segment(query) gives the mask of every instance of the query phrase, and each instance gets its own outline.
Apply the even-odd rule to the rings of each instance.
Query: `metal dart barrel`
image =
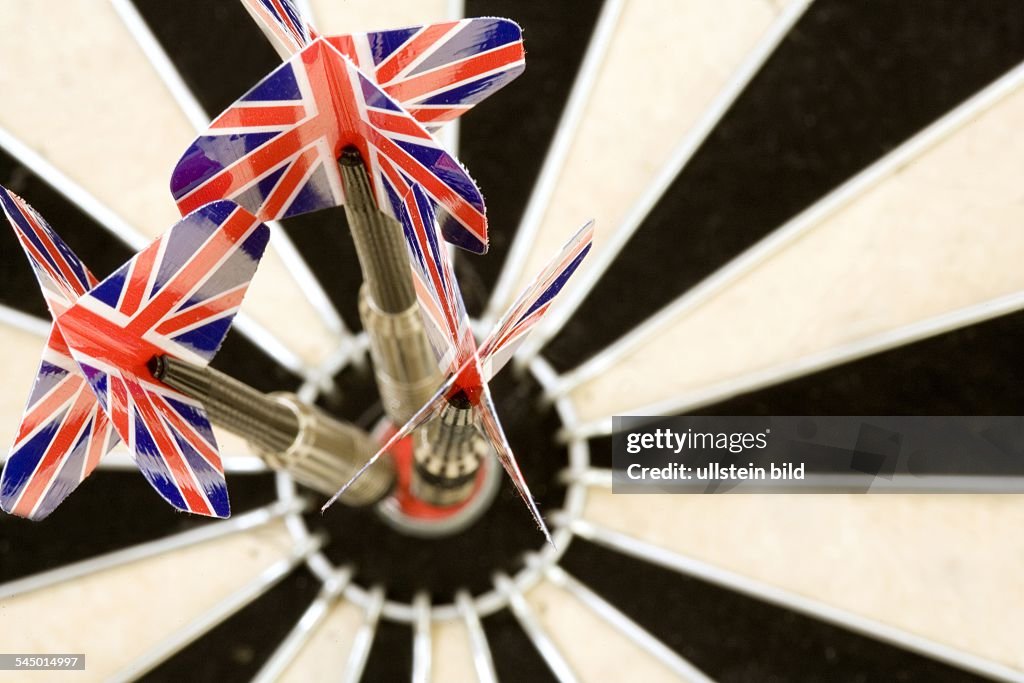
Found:
[[[314,407],[304,403],[293,394],[279,393],[269,397],[290,409],[298,420],[299,428],[297,436],[290,446],[283,451],[263,453],[264,458],[274,467],[288,471],[295,480],[330,497],[349,481],[362,466],[378,449],[377,443],[366,433],[350,424],[333,419]],[[338,499],[349,505],[360,506],[375,503],[389,494],[393,486],[395,477],[393,465],[388,459],[381,459],[349,486]]]
[[[481,464],[489,449],[487,443],[479,435],[471,407],[448,404],[440,415],[416,434],[414,453],[414,475],[411,479],[411,491],[418,498],[436,506],[448,506],[462,503],[472,494]]]
[[[345,210],[366,284],[360,292],[360,314],[368,339],[384,410],[395,424],[403,424],[430,398],[442,380],[417,304],[403,228],[399,222],[380,212],[374,199],[368,175],[358,151],[351,147],[344,151],[339,162],[345,193]]]
[[[378,449],[369,435],[354,426],[337,420],[288,393],[265,394],[229,376],[210,368],[197,366],[169,356],[159,356],[152,359],[150,369],[155,377],[171,387],[201,402],[214,423],[246,439],[271,467],[285,470],[298,482],[326,495],[332,495],[350,480],[355,473]],[[340,499],[347,504],[356,506],[374,503],[389,494],[394,481],[394,473],[390,462],[382,459],[352,484]]]
[[[299,429],[298,420],[292,411],[253,388],[231,377],[210,368],[197,366],[169,356],[157,356],[152,362],[151,371],[156,378],[202,403],[212,421],[243,437],[262,451],[283,451],[295,440]]]

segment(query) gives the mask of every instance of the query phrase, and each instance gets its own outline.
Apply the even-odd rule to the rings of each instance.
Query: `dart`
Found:
[[[268,228],[246,210],[227,200],[209,204],[194,211],[100,283],[42,217],[21,198],[0,187],[0,203],[31,264],[54,321],[19,430],[0,479],[0,504],[6,512],[36,520],[47,517],[94,469],[103,455],[123,440],[140,472],[165,500],[179,510],[207,516],[228,517],[229,501],[218,447],[203,404],[153,378],[148,366],[153,356],[169,356],[199,367],[207,365],[220,348],[261,258],[269,236]]]
[[[431,137],[431,131],[454,119],[522,72],[524,66],[521,29],[505,19],[472,19],[403,29],[326,38],[319,36],[290,2],[242,1],[286,61],[222,114],[183,154],[171,178],[172,193],[183,213],[204,201],[232,198],[267,221],[343,204],[364,276],[360,310],[386,415],[398,426],[412,418],[456,363],[472,355],[472,334],[447,261],[440,281],[428,281],[438,272],[423,259],[440,264],[441,239],[479,254],[487,250],[487,226],[482,194],[462,166]],[[411,486],[415,498],[450,511],[471,497],[487,448],[465,410],[438,421],[429,437],[418,435]],[[510,473],[521,480],[513,461],[501,455]],[[456,476],[442,475],[455,466]]]
[[[488,383],[509,361],[531,330],[543,317],[554,299],[580,265],[592,246],[593,222],[587,223],[571,238],[511,306],[478,348],[470,329],[469,320],[446,250],[438,246],[438,230],[429,199],[414,185],[408,189],[417,211],[409,216],[410,224],[406,226],[411,265],[422,313],[438,350],[439,362],[446,379],[433,395],[388,441],[322,509],[326,510],[340,494],[381,456],[422,425],[437,417],[452,424],[476,424],[486,435],[497,456],[538,525],[550,542],[551,537],[535,503],[499,421]]]
[[[345,204],[345,193],[337,162],[344,148],[357,148],[371,176],[375,203],[382,212],[398,220],[413,210],[408,193],[399,189],[410,183],[417,184],[433,204],[445,240],[477,254],[487,251],[487,225],[483,196],[466,170],[431,137],[431,130],[457,118],[522,72],[524,63],[521,29],[512,21],[494,18],[470,19],[401,29],[327,37],[319,36],[289,0],[243,0],[245,5],[286,61],[221,114],[185,152],[172,173],[171,190],[182,214],[216,199],[233,199],[263,220],[274,220]]]

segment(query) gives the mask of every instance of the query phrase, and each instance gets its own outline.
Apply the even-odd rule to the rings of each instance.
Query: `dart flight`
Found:
[[[21,198],[0,187],[0,203],[30,261],[54,321],[17,436],[0,477],[0,505],[6,512],[36,520],[47,517],[95,468],[100,458],[121,440],[144,476],[163,498],[180,511],[225,518],[230,512],[223,468],[211,425],[201,404],[154,379],[147,366],[153,356],[168,355],[205,367],[220,348],[264,251],[270,230],[244,209],[229,201],[213,202],[193,212],[100,283],[43,218]]]
[[[170,188],[183,214],[211,200],[232,199],[264,220],[275,220],[344,204],[344,194],[337,162],[343,148],[357,147],[371,177],[378,207],[396,220],[413,211],[411,196],[398,188],[412,183],[419,187],[433,205],[445,240],[475,253],[486,253],[488,241],[485,208],[481,192],[461,164],[434,140],[429,132],[460,115],[523,72],[524,62],[521,28],[510,20],[493,18],[470,19],[393,30],[327,37],[319,36],[289,0],[242,0],[286,61],[213,121],[207,131],[188,148],[174,169]]]
[[[558,254],[516,300],[483,343],[477,347],[447,251],[441,243],[431,203],[418,187],[412,186],[408,188],[416,211],[406,217],[409,222],[404,225],[418,302],[441,369],[447,379],[434,395],[357,473],[322,509],[329,507],[346,488],[396,443],[439,414],[448,404],[473,408],[478,424],[494,448],[498,458],[539,526],[550,541],[551,537],[530,492],[499,421],[487,384],[507,363],[532,329],[544,316],[553,300],[580,265],[592,246],[593,222],[587,223],[566,243]]]

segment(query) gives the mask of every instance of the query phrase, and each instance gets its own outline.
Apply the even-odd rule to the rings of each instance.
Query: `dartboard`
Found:
[[[265,465],[239,437],[219,433],[234,515],[212,522],[175,512],[158,499],[123,450],[115,450],[58,511],[42,522],[0,517],[0,648],[7,652],[85,654],[84,680],[620,681],[1024,680],[1023,499],[995,493],[1013,488],[1014,477],[962,467],[920,476],[918,489],[883,494],[625,495],[611,493],[611,429],[614,415],[1011,415],[1022,411],[1019,347],[1024,340],[1024,198],[1019,183],[1024,107],[1024,9],[1014,1],[595,0],[531,3],[500,0],[314,0],[300,4],[322,34],[389,28],[470,16],[508,16],[524,26],[527,71],[439,136],[473,174],[487,199],[491,246],[487,255],[456,254],[456,271],[472,317],[485,329],[574,230],[593,217],[598,230],[590,259],[492,390],[512,444],[555,539],[547,545],[507,481],[486,513],[459,533],[423,539],[393,529],[372,509],[320,508],[315,495]],[[0,182],[32,203],[101,278],[179,219],[168,186],[170,169],[199,129],[281,61],[236,0],[45,1],[0,1]],[[263,391],[293,391],[329,412],[369,428],[382,413],[356,308],[361,273],[341,208],[286,220],[274,235],[238,320],[213,365]],[[12,440],[50,322],[45,304],[12,233],[2,229],[0,436]],[[36,680],[21,672],[1,672],[0,680]]]

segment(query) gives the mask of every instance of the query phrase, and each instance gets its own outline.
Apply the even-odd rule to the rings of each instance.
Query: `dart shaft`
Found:
[[[347,151],[342,154],[339,164],[345,192],[345,209],[369,296],[377,308],[386,313],[392,314],[399,313],[415,305],[416,301],[403,228],[399,222],[379,211],[374,199],[369,177],[357,151]]]
[[[210,368],[197,366],[169,356],[161,356],[154,360],[152,371],[157,379],[202,403],[212,422],[246,439],[257,453],[273,468],[285,470],[298,482],[326,495],[332,495],[349,481],[355,473],[377,450],[376,444],[368,434],[350,424],[338,421],[287,393],[267,395],[229,376]],[[365,505],[378,501],[389,493],[394,481],[394,473],[389,461],[378,461],[339,498],[348,505]]]
[[[366,288],[360,292],[359,309],[364,328],[367,332],[376,380],[385,413],[395,424],[402,425],[417,412],[433,395],[442,382],[434,353],[426,336],[417,303],[398,313],[386,313],[377,307]]]
[[[478,432],[472,409],[459,407],[449,404],[438,417],[416,435],[414,455],[414,468],[411,484],[411,492],[420,499],[437,506],[448,506],[462,503],[473,493],[483,457],[487,455],[487,444]]]

